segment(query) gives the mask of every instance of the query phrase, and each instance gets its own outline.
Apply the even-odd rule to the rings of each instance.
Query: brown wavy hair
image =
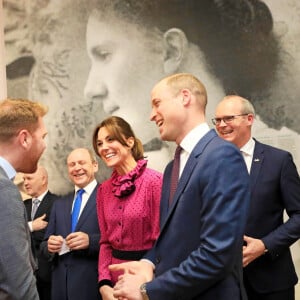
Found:
[[[137,161],[144,158],[144,151],[143,146],[141,142],[135,135],[129,123],[122,118],[117,116],[112,116],[105,119],[99,124],[98,124],[94,130],[92,141],[94,150],[96,154],[100,157],[97,147],[97,143],[98,133],[101,127],[105,127],[108,131],[113,139],[117,140],[119,142],[124,146],[128,147],[129,146],[126,142],[126,139],[133,137],[134,139],[134,144],[131,150],[134,158]]]

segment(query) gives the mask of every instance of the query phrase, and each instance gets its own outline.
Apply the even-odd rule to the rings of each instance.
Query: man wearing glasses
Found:
[[[283,150],[263,144],[252,138],[251,130],[255,115],[254,107],[247,99],[234,95],[224,97],[217,107],[215,117],[212,121],[220,137],[235,144],[240,149],[245,160],[250,177],[251,199],[244,240],[243,254],[244,280],[249,300],[295,300],[294,287],[298,280],[293,263],[289,247],[300,238],[300,182],[298,173],[291,154]],[[282,217],[285,209],[289,217],[285,223]]]

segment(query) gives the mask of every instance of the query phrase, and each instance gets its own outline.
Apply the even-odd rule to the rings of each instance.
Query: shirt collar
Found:
[[[200,123],[202,124],[198,125],[189,132],[184,138],[181,142],[180,145],[184,150],[190,154],[196,145],[199,141],[210,129],[207,123]]]
[[[7,175],[9,179],[13,180],[16,175],[16,171],[13,167],[7,160],[2,157],[0,157],[0,166],[3,168]]]
[[[93,181],[88,184],[88,185],[83,188],[86,194],[87,193],[88,195],[92,195],[91,194],[97,185],[97,182],[95,178]],[[77,186],[75,186],[75,195],[79,189],[83,189]]]
[[[248,142],[242,147],[241,146],[240,151],[246,154],[246,155],[253,156],[255,146],[255,142],[253,138],[250,138]]]
[[[35,197],[35,199],[39,199],[41,202],[45,196],[48,192],[48,190],[46,190],[46,191],[37,197]]]

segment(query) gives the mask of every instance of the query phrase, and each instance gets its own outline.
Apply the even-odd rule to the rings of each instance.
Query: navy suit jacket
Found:
[[[297,278],[292,259],[289,247],[300,237],[300,182],[297,170],[292,158],[291,154],[286,151],[266,145],[256,141],[250,175],[251,185],[251,199],[249,213],[249,218],[246,227],[246,235],[256,238],[262,239],[265,245],[268,250],[267,254],[260,257],[248,265],[244,270],[244,275],[249,281],[255,290],[262,293],[267,292],[272,292],[293,287],[297,282]],[[285,224],[283,217],[284,209],[288,213],[289,219]]]
[[[145,258],[150,259],[155,265],[155,278],[147,284],[147,292],[150,299],[160,300],[189,299],[209,300],[228,299],[233,300],[242,299],[242,245],[250,194],[249,189],[249,178],[244,161],[239,151],[234,145],[219,138],[214,130],[210,130],[197,144],[190,155],[179,181],[171,207],[168,210],[168,203],[172,162],[167,167],[164,173],[161,208],[161,232],[155,245],[147,254]]]
[[[96,209],[96,197],[97,185],[87,202],[80,216],[76,227],[76,231],[81,231],[89,235],[89,245],[88,249],[80,250],[75,250],[63,255],[55,254],[53,258],[52,281],[52,299],[56,300],[79,299],[83,299],[96,300],[101,299],[98,287],[98,270],[97,272],[98,262],[99,246],[100,234]],[[45,236],[45,240],[42,244],[44,254],[48,254],[47,245],[47,240],[50,235],[60,235],[65,239],[71,232],[71,217],[72,205],[74,198],[74,192],[54,202],[52,209],[50,219]]]
[[[38,263],[38,269],[36,273],[37,278],[45,282],[51,282],[51,262],[42,255],[40,251],[40,245],[44,238],[45,233],[47,228],[31,232],[32,242],[33,253],[34,253],[37,259]],[[49,222],[50,214],[52,206],[55,200],[60,197],[48,191],[45,195],[36,212],[34,219],[41,217],[44,213],[46,216],[45,221]],[[28,221],[32,221],[31,217],[32,205],[32,199],[28,199],[23,202],[25,204]]]

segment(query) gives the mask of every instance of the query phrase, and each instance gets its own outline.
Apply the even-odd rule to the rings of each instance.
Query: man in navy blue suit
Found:
[[[74,183],[76,191],[55,202],[52,209],[43,244],[43,254],[52,256],[53,261],[52,278],[52,300],[84,299],[93,300],[97,300],[101,299],[98,289],[98,271],[97,273],[100,234],[96,210],[96,199],[97,183],[95,179],[95,174],[98,169],[98,164],[93,154],[90,150],[83,148],[79,148],[72,151],[67,158],[67,165],[70,180]],[[83,191],[77,226],[72,231],[71,220],[71,216],[74,210],[74,204],[77,192],[83,189]]]
[[[242,151],[250,176],[251,199],[248,219],[245,232],[243,252],[244,280],[249,300],[294,300],[294,285],[298,282],[289,247],[300,238],[300,182],[298,173],[291,154],[286,151],[263,144],[252,138],[251,128],[254,121],[255,113],[253,106],[248,100],[235,95],[226,97],[217,105],[215,118],[213,120],[220,137],[235,144]],[[290,218],[284,223],[284,209]]]
[[[159,129],[161,139],[167,141],[173,141],[182,148],[180,156],[178,183],[174,195],[170,197],[173,160],[166,168],[164,173],[161,203],[161,232],[154,246],[141,261],[110,266],[113,271],[119,269],[126,271],[120,278],[114,288],[114,296],[137,300],[146,299],[160,300],[189,299],[198,300],[244,299],[242,276],[242,252],[243,238],[249,201],[249,176],[242,156],[235,146],[219,138],[215,130],[210,130],[205,118],[205,110],[207,102],[206,88],[194,75],[182,73],[169,76],[160,81],[153,89],[151,95],[152,110],[150,119],[155,122]]]

